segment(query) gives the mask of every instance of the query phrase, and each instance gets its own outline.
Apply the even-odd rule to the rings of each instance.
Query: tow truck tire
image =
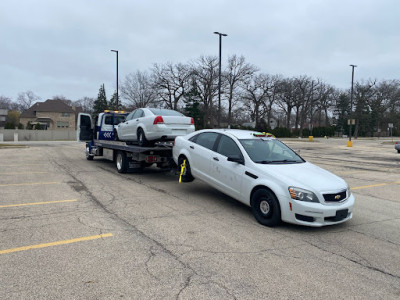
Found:
[[[125,152],[123,151],[118,151],[116,157],[116,167],[118,172],[121,173],[126,173],[128,168],[128,159]]]
[[[192,176],[189,162],[187,158],[183,156],[181,156],[178,161],[178,171],[180,175],[181,170],[181,166],[183,163],[185,159],[186,161],[185,166],[186,164],[186,166],[181,178],[182,182],[192,182],[194,179],[194,177]]]
[[[89,154],[89,146],[87,146],[86,149],[85,154],[86,152],[86,159],[89,160],[93,160],[94,156]]]
[[[139,128],[137,132],[137,138],[138,144],[140,147],[144,147],[148,145],[148,142],[145,136],[144,132],[142,128]]]
[[[273,227],[277,225],[281,222],[281,212],[279,203],[274,193],[265,187],[254,192],[251,198],[251,202],[250,202],[253,215],[259,223],[266,226]]]

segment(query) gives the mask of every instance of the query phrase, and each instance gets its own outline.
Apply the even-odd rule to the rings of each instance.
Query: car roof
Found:
[[[238,139],[254,139],[262,137],[266,138],[264,137],[274,138],[273,134],[262,132],[254,131],[250,130],[232,129],[204,129],[203,132],[216,132],[225,134],[229,135]]]

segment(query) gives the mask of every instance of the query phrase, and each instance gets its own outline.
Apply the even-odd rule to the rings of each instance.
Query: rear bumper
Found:
[[[183,136],[192,133],[195,129],[193,125],[189,126],[172,126],[163,124],[159,124],[155,126],[150,130],[148,128],[146,133],[146,139],[149,140],[157,140],[161,139],[166,140],[173,140],[178,136]]]

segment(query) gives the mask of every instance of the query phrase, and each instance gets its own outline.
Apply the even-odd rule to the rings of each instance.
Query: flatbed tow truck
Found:
[[[97,116],[93,122],[91,115],[82,113],[78,114],[78,128],[77,137],[79,142],[86,142],[86,146],[85,151],[87,160],[92,160],[97,156],[110,160],[114,162],[119,173],[134,172],[140,172],[145,168],[155,164],[159,168],[168,170],[175,166],[172,157],[172,142],[158,142],[152,147],[142,147],[122,141],[115,141],[115,127],[121,122],[125,120],[127,113],[120,111],[109,111],[107,110]]]

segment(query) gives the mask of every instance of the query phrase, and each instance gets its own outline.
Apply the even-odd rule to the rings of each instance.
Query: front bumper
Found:
[[[287,207],[281,207],[283,221],[290,223],[315,227],[318,227],[337,224],[345,222],[351,219],[353,215],[354,200],[354,196],[351,194],[349,198],[342,203],[323,204],[321,203],[313,203],[289,199]]]

